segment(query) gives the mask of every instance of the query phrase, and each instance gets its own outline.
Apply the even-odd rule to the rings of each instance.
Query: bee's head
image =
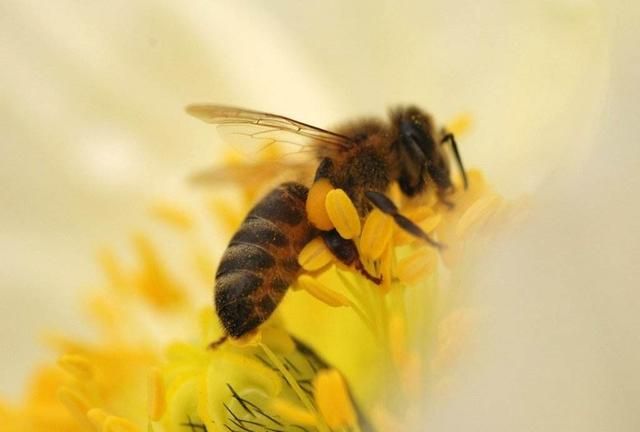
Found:
[[[390,113],[396,137],[394,147],[398,155],[399,170],[397,179],[402,190],[407,196],[413,196],[424,191],[427,182],[430,178],[439,190],[447,190],[452,188],[448,159],[441,146],[439,134],[435,133],[431,117],[414,107],[396,109]]]

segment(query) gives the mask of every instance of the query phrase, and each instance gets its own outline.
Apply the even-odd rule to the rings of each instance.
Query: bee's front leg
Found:
[[[321,235],[327,247],[338,260],[348,266],[353,266],[367,279],[378,285],[382,284],[382,278],[374,276],[367,271],[360,259],[359,253],[355,244],[352,240],[343,238],[335,229],[328,231],[323,231]]]

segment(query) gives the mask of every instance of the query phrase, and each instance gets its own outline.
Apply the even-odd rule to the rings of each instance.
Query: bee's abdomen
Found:
[[[227,333],[233,337],[239,337],[254,329],[268,318],[282,299],[288,287],[294,280],[300,269],[296,259],[301,250],[315,234],[315,230],[308,221],[305,211],[305,204],[308,190],[305,186],[295,183],[284,183],[272,191],[256,204],[232,238],[222,258],[216,274],[215,295],[215,304],[217,313]]]

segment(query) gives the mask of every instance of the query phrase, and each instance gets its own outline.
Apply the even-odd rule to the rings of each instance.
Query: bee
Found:
[[[403,214],[385,194],[392,183],[396,182],[403,194],[410,198],[421,194],[433,187],[443,203],[454,205],[445,198],[455,190],[451,179],[450,158],[444,145],[449,142],[466,190],[467,178],[454,136],[445,130],[437,130],[430,116],[416,107],[401,107],[390,111],[389,122],[366,118],[329,131],[279,115],[219,105],[192,105],[187,107],[188,113],[204,121],[232,130],[232,134],[247,137],[265,146],[275,141],[297,144],[312,152],[317,165],[313,183],[326,179],[334,187],[343,189],[354,204],[360,217],[364,218],[374,207],[391,216],[399,227],[437,248],[443,247]],[[307,243],[319,236],[339,261],[349,266],[353,266],[374,283],[380,283],[381,279],[369,274],[362,265],[355,243],[340,236],[335,229],[326,231],[317,228],[308,218],[305,205],[310,186],[297,182],[284,182],[269,192],[255,204],[231,239],[216,271],[214,302],[217,315],[225,331],[222,341],[228,337],[239,338],[252,331],[269,318],[301,271],[297,257]]]

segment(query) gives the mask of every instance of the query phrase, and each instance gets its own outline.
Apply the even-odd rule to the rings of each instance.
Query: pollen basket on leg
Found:
[[[333,229],[334,226],[327,212],[325,204],[326,197],[329,192],[333,190],[333,187],[327,178],[316,181],[309,191],[305,206],[308,218],[311,223],[319,229],[327,231]]]

